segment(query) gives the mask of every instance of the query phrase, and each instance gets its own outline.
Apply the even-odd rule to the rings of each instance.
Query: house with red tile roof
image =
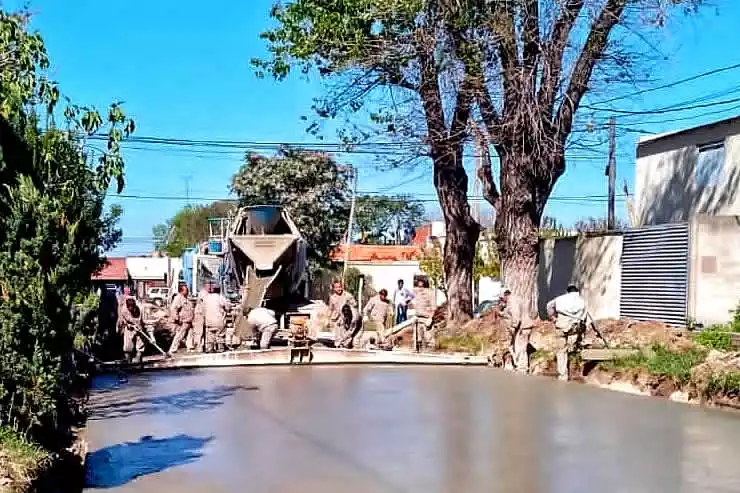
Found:
[[[386,289],[392,295],[397,286],[398,280],[402,279],[407,287],[411,288],[419,277],[426,278],[425,274],[421,271],[419,262],[422,252],[422,247],[415,245],[376,245],[354,244],[350,246],[348,267],[356,269],[370,279],[371,287],[376,291]],[[343,245],[335,250],[332,255],[332,260],[336,263],[342,265],[346,258],[346,247]],[[443,295],[438,303],[444,301]]]
[[[109,257],[103,267],[92,276],[93,285],[101,290],[121,289],[131,284],[131,279],[126,264],[126,259],[123,257]]]
[[[111,282],[125,282],[129,280],[128,271],[126,265],[126,259],[122,257],[111,257],[106,260],[105,265],[96,273],[92,277],[92,281]]]

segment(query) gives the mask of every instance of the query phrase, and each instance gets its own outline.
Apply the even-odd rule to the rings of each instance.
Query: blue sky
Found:
[[[273,0],[258,0],[205,3],[191,0],[130,0],[126,2],[35,0],[30,4],[35,26],[44,37],[52,62],[52,76],[61,83],[62,92],[77,102],[105,107],[110,101],[121,100],[137,124],[136,135],[192,139],[313,142],[299,116],[310,114],[311,98],[322,93],[320,84],[293,77],[282,83],[256,78],[248,60],[266,53],[259,35],[269,24],[268,12]],[[127,183],[125,194],[185,196],[189,185],[190,197],[226,197],[231,175],[240,167],[239,154],[197,153],[182,149],[126,147]],[[734,48],[740,16],[740,1],[716,0],[717,8],[707,8],[699,15],[674,23],[660,35],[656,48],[666,57],[650,74],[657,81],[637,89],[648,88],[740,61],[740,56]],[[166,220],[185,204],[185,200],[146,200],[111,196],[110,202],[122,204],[124,240],[113,254],[136,254],[151,251],[151,226]],[[612,103],[612,107],[633,110],[658,108],[718,93],[710,102],[738,97],[729,90],[740,87],[740,70],[733,70],[689,84]],[[600,196],[606,194],[605,153],[603,148],[594,153],[574,152],[574,159],[554,190],[554,197]],[[430,167],[413,170],[379,171],[366,156],[350,156],[344,159],[360,167],[359,190],[378,190],[419,177],[394,190],[426,199],[434,199]],[[685,128],[740,113],[738,104],[664,115],[621,118],[618,123],[656,132]],[[554,199],[546,212],[567,224],[583,217],[605,215],[606,202]],[[618,191],[623,181],[633,183],[635,134],[625,134],[618,137]],[[617,203],[618,214],[625,216],[623,202]],[[596,120],[603,120],[607,114],[595,114]],[[625,88],[623,94],[636,90]]]

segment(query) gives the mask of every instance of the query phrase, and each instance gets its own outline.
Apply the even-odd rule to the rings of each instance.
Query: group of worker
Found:
[[[553,321],[557,332],[556,355],[556,362],[559,380],[569,380],[569,356],[580,347],[582,338],[587,328],[593,321],[587,311],[585,301],[576,286],[569,285],[565,294],[559,296],[548,302],[546,308],[549,319]],[[510,289],[503,287],[500,303],[501,314],[507,325],[510,337],[510,344],[509,351],[512,357],[512,366],[515,371],[525,373],[529,372],[529,354],[528,350],[532,329],[534,325],[529,308],[520,297],[512,294]]]
[[[201,291],[194,306],[189,297],[189,291],[187,285],[180,285],[178,292],[173,298],[169,308],[169,328],[173,336],[168,355],[174,355],[184,342],[187,351],[211,352],[223,349],[229,334],[226,333],[226,319],[231,305],[220,292],[220,288],[216,286]],[[118,316],[117,329],[123,340],[123,352],[127,362],[140,362],[147,342],[156,345],[153,332],[145,330],[141,309],[129,289],[125,288],[122,295],[118,297]]]
[[[408,307],[413,304],[417,317],[426,328],[430,327],[435,305],[432,291],[424,285],[423,280],[418,280],[413,292],[404,286],[404,280],[399,280],[391,302],[386,289],[381,289],[378,294],[370,298],[362,310],[362,322],[360,322],[360,312],[354,296],[345,290],[342,281],[334,280],[328,305],[330,325],[334,333],[336,347],[345,348],[358,348],[362,347],[366,332],[374,331],[377,336],[366,341],[378,347],[387,347],[392,344],[390,328],[408,320]]]

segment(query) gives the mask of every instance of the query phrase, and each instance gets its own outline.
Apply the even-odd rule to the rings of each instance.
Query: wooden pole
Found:
[[[616,173],[616,158],[615,153],[616,149],[615,126],[615,119],[613,116],[609,121],[609,159],[606,174],[608,177],[608,204],[607,227],[609,231],[614,231],[616,223],[615,212],[615,195]]]

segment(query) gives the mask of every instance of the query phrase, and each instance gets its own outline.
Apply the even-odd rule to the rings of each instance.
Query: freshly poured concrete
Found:
[[[495,492],[740,492],[740,415],[531,377],[517,376],[482,367],[320,367],[227,368],[140,374],[120,386],[115,376],[97,380],[88,427],[90,488],[126,492],[185,493],[256,492],[351,493],[380,492],[440,493]]]

